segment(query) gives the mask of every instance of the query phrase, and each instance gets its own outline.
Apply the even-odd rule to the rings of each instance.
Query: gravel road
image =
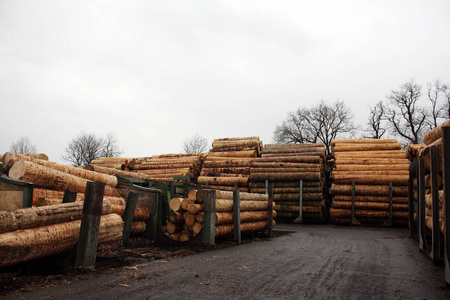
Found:
[[[434,265],[419,251],[416,241],[408,238],[409,230],[394,228],[299,225],[286,225],[280,224],[275,229],[293,232],[265,241],[259,241],[238,246],[200,253],[180,258],[161,260],[121,268],[53,286],[36,288],[25,292],[20,291],[6,295],[4,299],[204,299],[234,299],[238,298],[253,299],[436,299],[450,299],[450,290],[445,284],[443,267]]]

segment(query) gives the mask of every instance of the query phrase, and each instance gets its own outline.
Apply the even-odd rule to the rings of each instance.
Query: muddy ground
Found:
[[[59,265],[49,261],[22,266],[19,272],[17,268],[1,271],[0,280],[2,297],[6,299],[122,299],[186,299],[196,298],[205,299],[214,298],[227,299],[246,298],[250,299],[271,298],[330,299],[450,299],[450,290],[444,282],[444,267],[433,265],[418,249],[416,241],[408,237],[409,233],[407,229],[370,227],[355,227],[324,225],[277,225],[278,234],[272,239],[259,238],[244,241],[244,245],[236,246],[231,242],[221,242],[215,247],[205,247],[161,249],[144,240],[134,240],[130,247],[102,249],[96,271],[81,272],[68,267],[60,260]]]

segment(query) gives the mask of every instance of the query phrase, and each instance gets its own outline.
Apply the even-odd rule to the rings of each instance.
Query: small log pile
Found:
[[[229,138],[215,139],[212,144],[212,150],[208,153],[203,165],[200,175],[197,180],[198,184],[205,185],[207,184],[209,188],[213,188],[217,190],[229,191],[233,191],[236,183],[240,192],[249,192],[248,186],[251,162],[259,155],[262,147],[262,141],[259,140],[259,137],[244,137],[242,138]]]
[[[447,120],[440,125],[435,128],[424,135],[423,139],[426,146],[421,149],[419,153],[419,156],[424,158],[424,161],[426,168],[431,169],[431,148],[435,146],[437,150],[437,161],[438,163],[437,174],[439,202],[439,217],[440,231],[444,234],[444,219],[443,208],[443,198],[442,173],[443,169],[442,154],[442,144],[441,131],[442,127],[450,127],[450,120]],[[426,218],[425,216],[427,228],[432,229],[432,206],[431,175],[425,175],[425,187],[426,189],[425,196],[426,210],[425,208]]]
[[[0,267],[10,266],[16,264],[21,263],[70,251],[77,243],[79,236],[81,220],[83,209],[83,203],[76,202],[42,207],[36,207],[0,212]],[[98,244],[122,240],[123,224],[122,219],[116,214],[112,213],[110,201],[104,200],[102,210],[102,215],[100,223]]]
[[[169,216],[169,222],[163,227],[167,236],[175,241],[184,242],[188,241],[194,238],[202,231],[203,225],[203,205],[204,201],[201,190],[190,190],[187,198],[174,198],[170,200],[169,205],[172,212]],[[267,228],[268,216],[268,196],[264,195],[247,193],[240,193],[240,203],[241,233],[248,233],[262,230]],[[233,231],[233,192],[216,190],[215,237],[230,235]],[[273,210],[273,219],[277,213]]]
[[[152,180],[173,181],[173,176],[180,175],[188,175],[191,182],[195,182],[200,173],[205,154],[199,153],[197,154],[168,154],[156,155],[134,164],[130,169],[131,172],[135,172],[139,175],[143,175],[152,179]]]
[[[138,164],[142,161],[146,159],[144,158],[131,158],[109,157],[101,157],[99,158],[91,161],[90,164],[91,165],[100,167],[113,169],[127,171],[128,171],[135,166],[134,165]]]
[[[408,217],[408,191],[407,184],[409,176],[409,164],[405,152],[401,150],[401,145],[394,139],[365,139],[345,140],[332,140],[332,150],[334,158],[334,168],[332,174],[332,184],[331,193],[334,197],[330,214],[339,224],[351,224],[352,192],[352,182],[355,182],[355,195],[354,199],[355,216],[362,224],[381,224],[389,218],[389,182],[392,182],[393,222],[396,225],[406,226]]]
[[[322,144],[267,144],[261,152],[261,158],[256,158],[251,165],[250,176],[250,192],[255,193],[265,193],[265,179],[274,184],[273,193],[274,200],[279,204],[274,208],[277,212],[279,218],[285,218],[291,220],[299,216],[300,180],[302,180],[302,221],[310,223],[322,223],[325,219],[325,168],[324,161],[326,154],[326,147]]]

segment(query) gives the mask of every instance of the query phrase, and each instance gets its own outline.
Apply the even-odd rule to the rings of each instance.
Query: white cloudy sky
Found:
[[[369,107],[412,78],[423,85],[437,79],[450,83],[450,1],[365,1],[361,0],[349,1],[164,1],[0,0],[0,95],[3,128],[0,134],[0,152],[6,152],[12,143],[25,136],[52,160],[58,161],[69,141],[83,131],[103,135],[114,132],[126,156],[148,156],[156,154],[181,152],[183,140],[196,133],[209,139],[239,136],[260,136],[264,143],[271,143],[273,130],[286,117],[286,113],[302,106],[309,106],[321,99],[328,101],[342,100],[352,108],[355,123],[365,125]]]

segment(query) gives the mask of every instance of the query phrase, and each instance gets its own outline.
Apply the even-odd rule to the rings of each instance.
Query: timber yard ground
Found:
[[[231,242],[219,242],[216,247],[195,247],[191,249],[158,249],[149,243],[121,249],[120,253],[103,249],[99,257],[97,271],[55,270],[38,271],[39,267],[23,267],[20,272],[14,269],[2,270],[0,276],[2,287],[1,294],[4,299],[233,299],[241,298],[250,299],[442,299],[450,299],[450,290],[445,284],[443,267],[435,265],[420,252],[416,241],[409,237],[409,230],[402,228],[358,227],[323,225],[310,225],[278,224],[275,228],[275,237],[271,239],[259,238],[245,241],[242,245],[236,246]]]

